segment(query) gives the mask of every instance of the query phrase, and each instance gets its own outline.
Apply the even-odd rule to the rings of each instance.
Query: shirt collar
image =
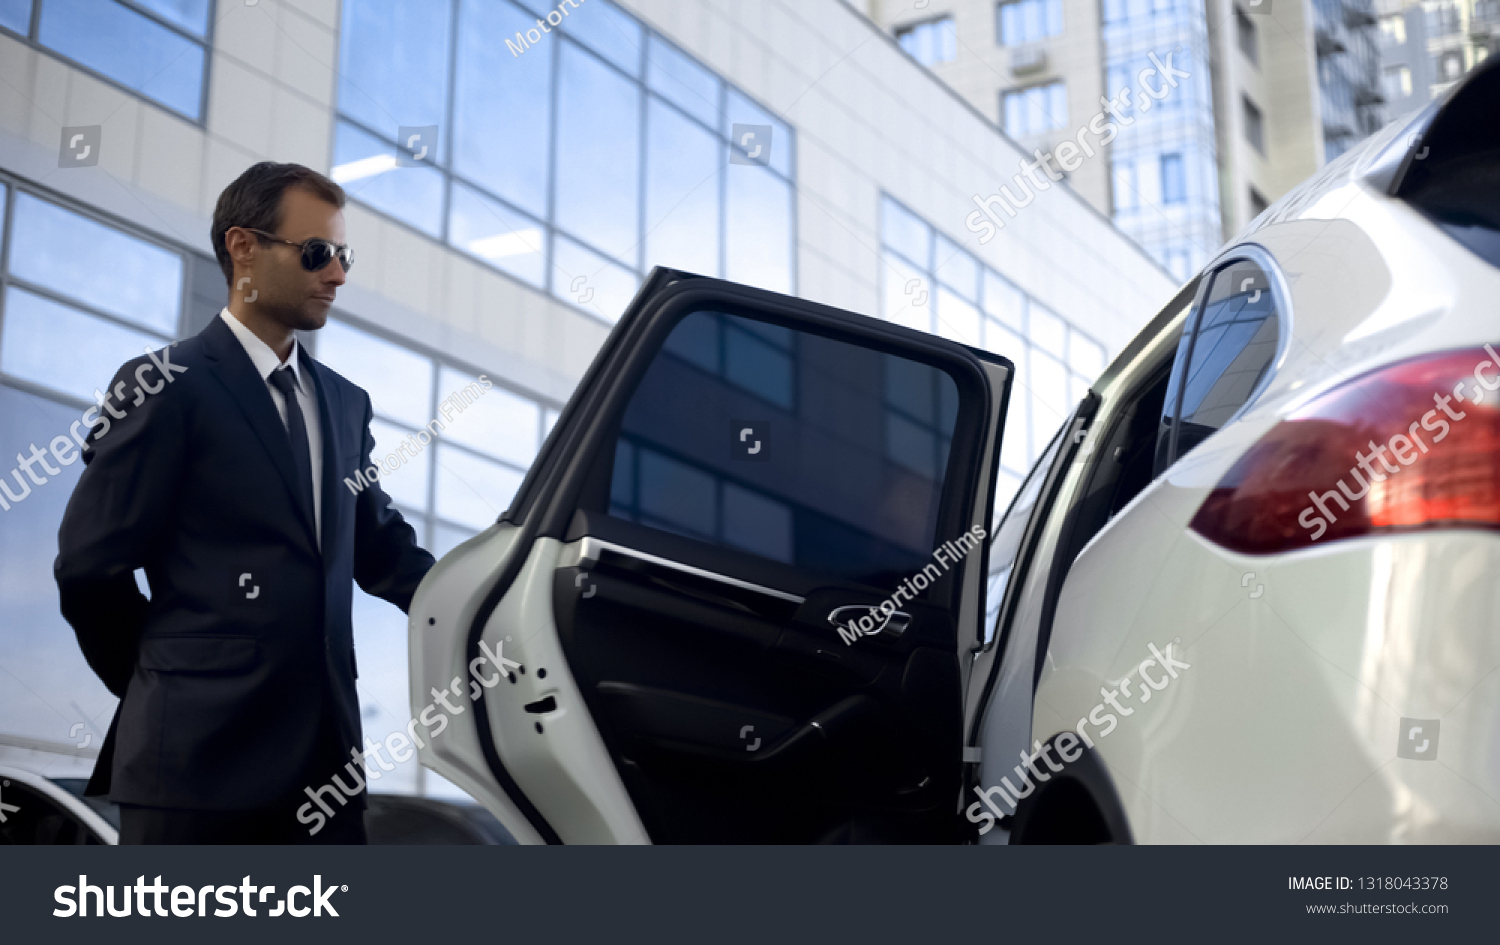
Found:
[[[289,364],[297,387],[305,393],[300,374],[299,355],[299,343],[294,334],[292,347],[286,362],[282,362],[271,348],[244,325],[226,307],[221,310],[220,316],[234,334],[245,350],[263,381],[268,381],[270,375],[285,364]]]

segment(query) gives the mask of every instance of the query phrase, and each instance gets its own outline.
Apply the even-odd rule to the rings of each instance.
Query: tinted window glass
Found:
[[[691,313],[679,323],[642,380],[623,417],[610,490],[611,515],[836,577],[883,586],[922,566],[932,548],[944,474],[958,413],[958,389],[951,377],[939,369],[861,347],[728,314],[706,311]]]
[[[1190,344],[1178,347],[1179,371],[1175,369],[1167,400],[1168,410],[1181,393],[1174,456],[1181,457],[1226,423],[1248,400],[1275,361],[1279,337],[1279,315],[1266,272],[1248,260],[1240,260],[1217,272],[1211,285]]]

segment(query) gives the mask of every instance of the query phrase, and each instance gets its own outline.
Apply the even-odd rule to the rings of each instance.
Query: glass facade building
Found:
[[[1128,89],[1130,102],[1118,105],[1120,133],[1111,146],[1115,222],[1177,278],[1185,281],[1222,242],[1213,102],[1208,59],[1208,31],[1204,5],[1186,0],[1104,0],[1102,33],[1105,51],[1106,95],[1117,101],[1122,89]],[[1139,75],[1155,66],[1150,55],[1187,73],[1164,97],[1143,109]],[[1154,72],[1148,81],[1158,89],[1163,79]]]
[[[588,16],[570,14],[544,37],[534,24],[552,7],[531,8],[505,0],[344,0],[333,177],[358,201],[610,323],[617,319],[647,271],[662,265],[794,294],[794,134],[786,123],[617,7],[599,1]],[[749,163],[730,163],[730,148],[739,148]]]
[[[891,197],[884,196],[881,203],[882,316],[888,320],[998,353],[1014,361],[1016,371],[1003,440],[996,508],[1001,512],[1028,470],[1107,364],[1106,347],[1079,327],[1063,319]]]

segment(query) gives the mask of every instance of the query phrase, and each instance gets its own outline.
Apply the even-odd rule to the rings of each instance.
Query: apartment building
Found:
[[[908,52],[982,109],[1023,147],[1055,145],[1104,109],[1122,126],[1101,155],[1070,176],[1069,183],[1179,278],[1197,269],[1221,243],[1295,184],[1376,128],[1383,119],[1371,0],[935,0],[914,5],[885,0],[867,0],[867,15],[894,34]],[[1141,75],[1156,75],[1169,54],[1173,69],[1187,72],[1167,96],[1146,103],[1139,88]]]
[[[1500,48],[1500,0],[1376,0],[1380,32],[1378,39],[1382,86],[1388,114],[1392,117],[1409,115],[1421,109],[1473,67]]]
[[[2,0],[0,29],[0,457],[65,436],[122,361],[199,331],[228,298],[207,234],[221,188],[256,160],[298,161],[332,175],[348,190],[348,239],[359,254],[327,327],[308,338],[316,356],[372,394],[377,455],[384,455],[439,415],[452,421],[381,480],[426,546],[440,556],[503,512],[563,404],[650,267],[673,266],[788,293],[1002,351],[1019,366],[1002,456],[1004,489],[1013,489],[1096,375],[1171,294],[1175,281],[1076,191],[1052,187],[982,245],[966,227],[975,194],[994,190],[995,170],[1031,158],[981,110],[918,65],[859,11],[836,0],[727,4],[706,0],[580,0],[561,25],[528,0]],[[0,527],[0,759],[59,776],[88,772],[115,703],[86,666],[59,611],[51,571],[59,519],[82,464],[0,469]],[[406,617],[387,604],[356,592],[355,623],[365,730],[396,731],[408,720]],[[374,783],[375,790],[454,793],[407,761]],[[440,405],[482,372],[495,385],[454,419]],[[735,126],[753,126],[767,153],[740,161]],[[1080,86],[1079,114],[1097,94]]]

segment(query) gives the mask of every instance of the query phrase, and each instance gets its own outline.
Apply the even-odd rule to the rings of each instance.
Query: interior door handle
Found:
[[[910,625],[912,615],[901,611],[895,611],[887,618],[877,605],[846,605],[835,608],[826,618],[834,627],[848,629],[865,636],[880,636],[890,639],[899,638]],[[860,628],[859,622],[862,617],[870,617],[872,627],[867,631]]]

